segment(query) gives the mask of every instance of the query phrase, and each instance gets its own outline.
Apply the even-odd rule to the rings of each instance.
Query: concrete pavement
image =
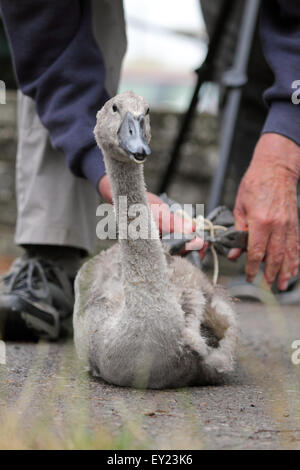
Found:
[[[241,330],[236,371],[225,380],[224,385],[168,391],[142,391],[115,387],[89,377],[78,365],[72,343],[41,343],[37,344],[11,343],[6,345],[7,365],[0,365],[0,448],[122,448],[129,449],[144,448],[159,449],[300,449],[300,365],[293,364],[291,357],[293,352],[292,343],[300,337],[299,307],[283,307],[253,303],[238,303],[238,308]]]

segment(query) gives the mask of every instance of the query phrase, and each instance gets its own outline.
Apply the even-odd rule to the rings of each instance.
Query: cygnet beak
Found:
[[[130,112],[127,112],[120,127],[118,133],[120,147],[128,153],[130,159],[137,163],[144,163],[148,155],[152,154],[150,148],[146,141],[145,132],[145,115],[143,114],[138,117],[134,117]]]

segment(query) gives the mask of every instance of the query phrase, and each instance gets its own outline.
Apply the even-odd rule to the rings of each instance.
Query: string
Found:
[[[225,226],[219,225],[214,225],[212,221],[203,217],[202,215],[198,215],[196,218],[192,218],[187,212],[182,209],[178,209],[175,214],[191,222],[195,225],[195,232],[198,237],[202,239],[203,230],[209,232],[211,239],[215,239],[215,232],[218,230],[223,230],[225,231],[229,229]],[[219,274],[219,261],[217,253],[214,246],[213,242],[210,242],[210,248],[212,253],[214,270],[213,273],[213,284],[216,285],[218,280]]]

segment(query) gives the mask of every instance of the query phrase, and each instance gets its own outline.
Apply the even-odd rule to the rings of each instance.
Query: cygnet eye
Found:
[[[117,112],[118,110],[118,108],[116,104],[113,104],[112,108],[113,110],[113,112]]]

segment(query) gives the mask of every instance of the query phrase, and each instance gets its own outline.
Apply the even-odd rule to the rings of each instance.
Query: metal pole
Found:
[[[224,83],[229,89],[228,93],[222,121],[222,131],[220,141],[220,161],[213,179],[208,208],[208,213],[220,204],[221,196],[227,171],[237,119],[242,93],[242,88],[247,81],[247,70],[249,58],[259,11],[260,4],[260,0],[247,0],[242,20],[240,32],[239,32],[237,49],[232,69],[224,74]]]
[[[231,11],[233,0],[223,0],[209,46],[206,58],[204,62],[195,72],[197,75],[197,80],[191,101],[187,111],[183,117],[178,134],[173,145],[169,163],[158,188],[159,193],[163,193],[167,190],[173,175],[176,170],[180,157],[180,152],[195,113],[199,98],[199,93],[201,86],[204,82],[212,80],[215,63],[215,57],[218,52],[223,37],[223,33],[226,23],[226,21]]]

